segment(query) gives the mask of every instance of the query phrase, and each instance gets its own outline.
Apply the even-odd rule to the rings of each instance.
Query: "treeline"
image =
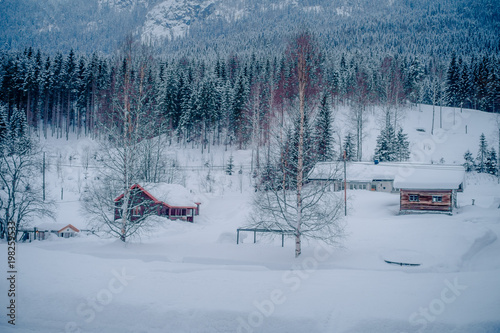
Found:
[[[147,48],[131,42],[128,47],[135,50],[114,56],[78,55],[71,51],[51,57],[39,50],[27,49],[22,52],[9,52],[0,54],[0,101],[10,109],[24,110],[28,125],[45,136],[66,137],[72,132],[82,135],[99,135],[99,124],[112,121],[118,106],[123,104],[125,74],[130,72],[128,93],[132,107],[139,107],[155,122],[161,123],[164,130],[178,139],[199,144],[235,144],[243,148],[250,143],[263,144],[268,139],[270,119],[284,112],[294,98],[294,83],[290,75],[292,67],[284,55],[279,57],[261,55],[242,56],[234,54],[225,58],[206,59],[201,55],[195,58],[182,57],[165,59],[153,56]],[[319,88],[328,99],[329,105],[348,104],[353,111],[353,121],[361,121],[358,114],[371,105],[382,105],[395,110],[408,103],[421,103],[479,109],[497,113],[500,106],[500,59],[496,56],[466,59],[453,56],[448,64],[432,60],[423,64],[418,58],[386,55],[367,57],[356,52],[343,54],[339,57],[329,56],[329,50],[320,50],[320,63],[317,73],[320,77]]]

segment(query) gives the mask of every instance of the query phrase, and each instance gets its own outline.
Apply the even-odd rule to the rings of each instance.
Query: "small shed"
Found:
[[[435,168],[430,166],[427,168],[420,167],[412,170],[406,175],[396,175],[394,182],[394,187],[400,189],[400,213],[419,213],[428,212],[452,214],[457,207],[457,192],[463,191],[464,187],[465,169],[461,166],[450,166]]]
[[[180,219],[190,222],[194,222],[194,216],[198,216],[201,203],[196,200],[191,192],[181,185],[176,184],[158,183],[146,183],[142,185],[134,184],[131,188],[131,217],[132,221],[137,220],[147,214],[152,215],[162,216],[172,220]],[[124,195],[122,194],[115,199],[115,219],[121,218],[121,207]]]
[[[73,237],[78,233],[81,231],[75,227],[71,224],[69,224],[57,231],[57,233],[59,237],[68,238]]]
[[[51,223],[42,223],[34,227],[33,231],[26,230],[22,230],[27,234],[26,239],[33,239],[44,240],[48,238],[52,234],[57,235],[57,237],[69,238],[77,235],[81,231],[71,224]],[[33,232],[33,238],[29,234]]]

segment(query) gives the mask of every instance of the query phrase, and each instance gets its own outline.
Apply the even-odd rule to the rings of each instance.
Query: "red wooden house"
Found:
[[[130,217],[132,221],[137,220],[146,215],[153,215],[162,216],[172,220],[180,219],[190,222],[194,222],[194,216],[199,215],[199,209],[200,203],[195,201],[192,195],[187,189],[182,186],[177,184],[157,183],[152,183],[140,185],[136,184],[131,187],[131,193],[129,206],[130,208]],[[115,199],[115,219],[121,218],[121,207],[124,197],[123,193]]]

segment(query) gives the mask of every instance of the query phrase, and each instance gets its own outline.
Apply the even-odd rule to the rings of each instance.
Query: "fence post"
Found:
[[[256,230],[254,230],[254,243],[256,243]]]
[[[240,230],[238,228],[237,230],[237,244],[239,244],[239,234]]]

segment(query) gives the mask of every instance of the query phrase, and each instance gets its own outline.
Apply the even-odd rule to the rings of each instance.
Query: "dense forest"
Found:
[[[0,101],[10,109],[17,108],[25,111],[28,125],[43,134],[61,137],[73,132],[83,135],[97,135],[97,124],[110,120],[122,96],[124,75],[128,67],[131,74],[132,102],[146,114],[165,122],[164,128],[180,139],[198,142],[210,140],[219,143],[236,144],[241,148],[249,144],[255,126],[265,133],[269,118],[281,111],[287,100],[293,100],[293,83],[290,78],[291,65],[284,53],[280,56],[251,55],[247,56],[236,54],[223,58],[186,57],[188,56],[166,58],[152,55],[151,49],[131,40],[134,49],[132,56],[117,55],[111,56],[75,54],[72,50],[52,56],[41,51],[29,48],[21,52],[4,52],[0,54]],[[430,58],[429,62],[422,62],[419,58],[394,55],[373,55],[369,57],[356,52],[333,57],[327,50],[319,48],[320,60],[319,71],[321,78],[319,90],[328,97],[329,105],[349,105],[354,110],[376,105],[388,106],[397,110],[398,106],[410,103],[421,103],[479,109],[498,113],[500,106],[500,59],[495,55],[467,59],[453,55],[447,64]],[[254,113],[258,113],[256,123]]]

